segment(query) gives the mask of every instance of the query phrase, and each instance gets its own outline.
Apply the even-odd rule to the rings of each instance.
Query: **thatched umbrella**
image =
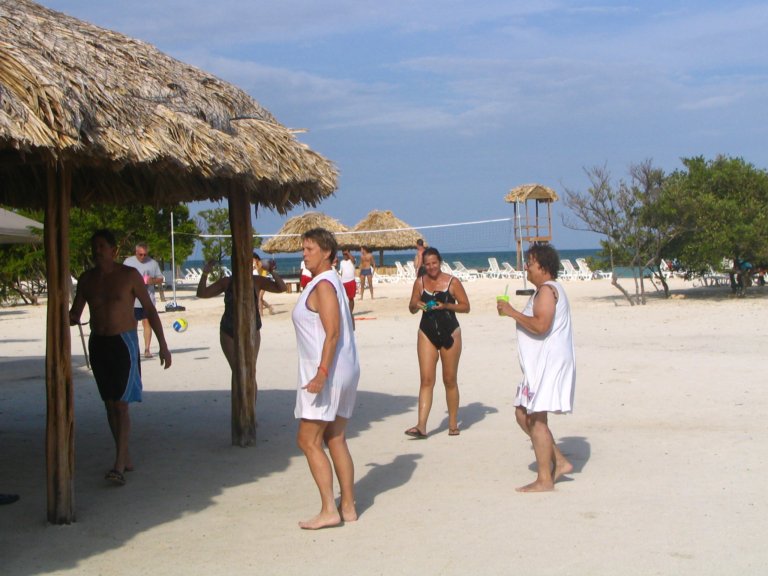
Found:
[[[0,0],[0,204],[44,208],[48,298],[46,370],[47,406],[48,517],[51,522],[70,523],[73,519],[74,420],[70,336],[67,311],[70,283],[68,240],[70,206],[103,203],[169,206],[182,201],[228,198],[235,250],[233,261],[235,295],[249,293],[251,282],[251,204],[264,205],[284,213],[297,204],[314,205],[335,190],[337,172],[329,162],[306,147],[245,92],[202,71],[170,58],[150,45],[55,12],[27,0]],[[243,446],[255,441],[255,358],[252,351],[254,305],[252,297],[236,298],[235,315],[236,369],[233,381],[232,442]]]
[[[373,210],[352,228],[355,233],[350,239],[355,246],[363,246],[372,250],[379,250],[379,267],[383,266],[383,256],[384,250],[398,250],[415,249],[417,240],[423,240],[423,236],[419,232],[403,221],[398,218],[390,211]]]
[[[340,245],[344,244],[343,238],[349,231],[348,227],[332,217],[320,212],[309,211],[289,219],[274,236],[262,244],[261,248],[264,252],[271,253],[296,252],[302,250],[301,235],[306,231],[318,227],[327,229],[335,234]]]
[[[504,198],[505,201],[511,203],[520,201],[524,202],[528,200],[537,200],[553,202],[559,199],[558,195],[552,188],[539,184],[524,184],[511,189]]]
[[[516,251],[517,255],[516,262],[517,269],[522,269],[523,254],[522,245],[523,240],[530,242],[549,242],[552,238],[551,203],[558,200],[558,195],[552,188],[539,184],[524,184],[511,189],[504,199],[507,203],[514,203],[515,222]],[[541,204],[545,204],[547,209],[546,221],[540,216],[539,209]],[[529,200],[534,202],[535,213],[530,215],[527,204]]]
[[[34,232],[35,229],[42,230],[43,225],[36,221],[0,207],[0,244],[36,243],[42,240],[41,235]]]

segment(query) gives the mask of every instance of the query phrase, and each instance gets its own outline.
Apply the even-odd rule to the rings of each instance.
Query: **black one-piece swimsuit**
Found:
[[[460,326],[454,311],[442,309],[443,310],[429,310],[423,312],[419,327],[421,331],[425,334],[432,344],[438,349],[443,348],[450,349],[454,342],[452,334]],[[456,301],[450,293],[449,290],[453,277],[449,282],[447,289],[444,291],[437,291],[433,293],[425,290],[423,276],[422,278],[422,290],[420,300],[426,303],[432,300],[442,303],[455,303]]]

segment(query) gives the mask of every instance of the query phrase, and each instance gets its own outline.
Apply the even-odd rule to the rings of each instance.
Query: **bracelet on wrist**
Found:
[[[324,366],[320,365],[317,367],[318,371],[323,373],[327,378],[328,376],[328,371]]]

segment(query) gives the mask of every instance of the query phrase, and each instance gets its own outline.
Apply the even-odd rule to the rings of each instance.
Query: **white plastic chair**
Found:
[[[578,274],[572,263],[567,259],[562,259],[561,264],[563,268],[558,275],[560,279],[561,278],[565,280],[573,280],[578,278]]]
[[[456,272],[465,276],[470,280],[475,280],[479,278],[480,274],[478,270],[466,268],[466,267],[462,262],[458,261],[454,261],[454,265]]]
[[[588,264],[584,258],[577,258],[576,263],[579,269],[580,276],[588,277],[590,279],[598,278],[603,279],[611,278],[612,273],[608,272],[596,271],[592,271]]]
[[[407,277],[410,279],[415,280],[417,277],[417,272],[415,268],[414,263],[413,261],[407,261],[406,264]]]
[[[502,271],[500,268],[496,258],[494,257],[489,257],[488,260],[489,265],[489,269],[483,275],[488,278],[495,278],[497,279],[502,277]]]
[[[507,278],[520,279],[524,278],[525,272],[516,270],[509,262],[503,262],[502,265],[503,269],[503,273]]]
[[[400,281],[408,281],[408,274],[405,268],[400,261],[395,261],[396,270],[397,272],[395,281],[399,282]]]
[[[472,278],[471,276],[458,270],[453,270],[447,262],[443,261],[441,264],[441,270],[445,273],[450,274],[458,278],[459,280],[464,281],[476,280],[477,277]]]

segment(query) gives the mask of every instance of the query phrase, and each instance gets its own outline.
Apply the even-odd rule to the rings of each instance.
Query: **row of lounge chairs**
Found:
[[[561,259],[562,270],[559,273],[558,278],[565,280],[580,280],[607,279],[611,278],[612,272],[605,272],[598,270],[593,272],[584,258],[577,258],[576,261],[578,268],[574,267],[569,259]]]
[[[523,279],[523,272],[515,270],[508,262],[503,262],[500,267],[496,258],[489,258],[489,269],[484,271],[480,271],[474,268],[468,268],[460,261],[454,261],[452,267],[447,261],[442,263],[441,268],[443,271],[456,277],[463,281],[474,281],[481,278],[492,278]],[[400,261],[395,261],[396,274],[388,276],[376,274],[375,278],[381,281],[389,282],[412,281],[416,279],[417,273],[414,266],[413,261],[407,261],[404,266]]]
[[[201,268],[186,268],[184,276],[176,279],[177,285],[187,285],[200,283],[199,282],[203,272]],[[226,276],[232,276],[232,271],[227,267],[222,265],[222,273]]]
[[[487,270],[481,271],[474,268],[468,268],[460,261],[453,261],[453,267],[447,262],[443,262],[441,267],[443,271],[457,277],[463,281],[474,281],[481,278],[502,279],[524,279],[525,272],[517,270],[508,262],[503,262],[499,265],[498,260],[492,256],[488,260],[489,266]],[[559,274],[559,278],[566,280],[591,280],[595,278],[610,278],[612,273],[591,270],[584,258],[575,259],[579,268],[574,267],[570,260],[566,259],[561,260],[563,268]],[[414,281],[417,276],[413,261],[408,261],[404,264],[396,260],[395,265],[396,270],[395,274],[387,275],[374,272],[374,282],[386,282]],[[202,274],[202,268],[187,268],[183,277],[176,280],[177,284],[184,285],[197,284]],[[227,267],[223,267],[224,276],[231,276],[232,272]]]
[[[454,275],[463,281],[473,281],[480,278],[503,279],[524,279],[525,272],[516,269],[508,262],[502,262],[500,266],[497,259],[491,256],[488,260],[489,266],[487,270],[482,271],[472,268],[468,268],[460,261],[453,261],[453,268],[448,262],[443,262],[441,267],[444,272]],[[569,260],[564,258],[561,262],[563,267],[558,276],[564,280],[588,280],[611,277],[611,273],[591,270],[584,258],[577,258],[578,269]],[[390,276],[376,275],[378,280],[388,282],[413,281],[416,277],[416,271],[412,261],[407,261],[404,266],[400,261],[395,261],[396,274]]]

